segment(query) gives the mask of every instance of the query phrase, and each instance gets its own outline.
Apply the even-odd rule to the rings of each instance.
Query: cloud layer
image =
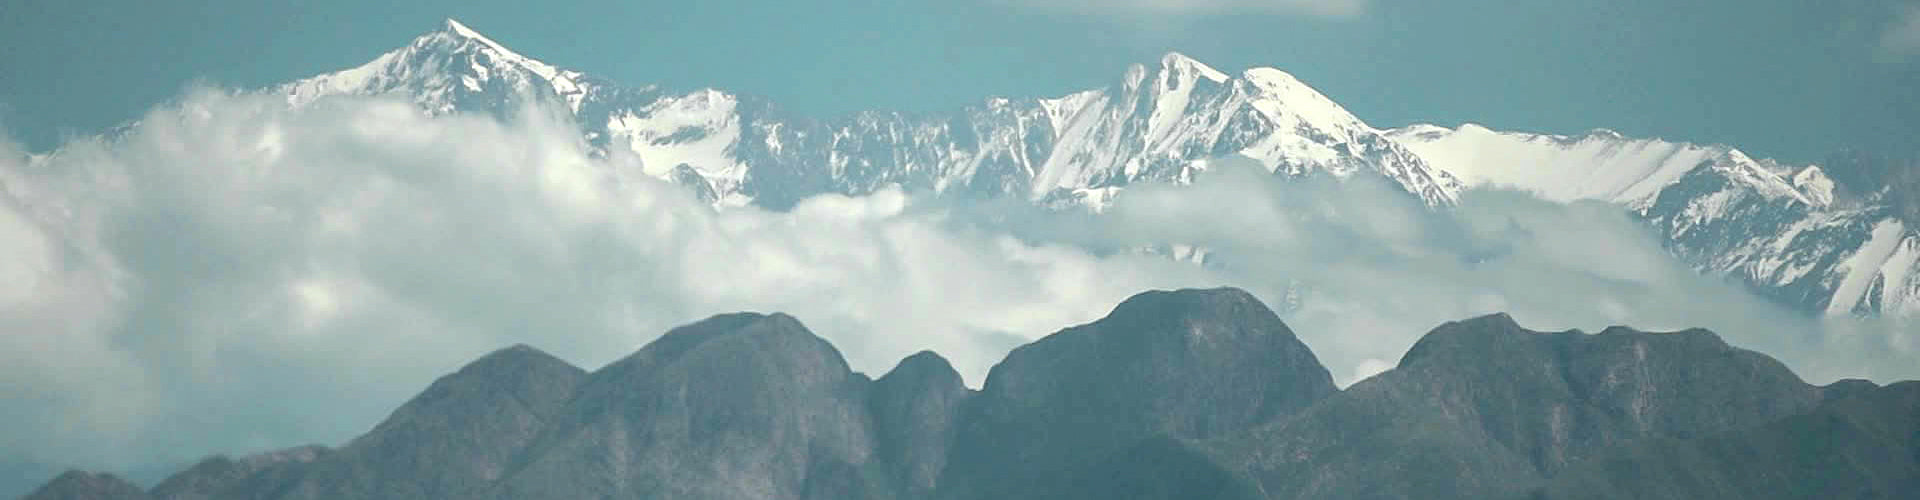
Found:
[[[33,157],[11,147],[0,166],[5,195],[0,216],[1,273],[10,283],[0,300],[0,420],[19,423],[0,432],[0,449],[29,451],[38,460],[117,465],[351,437],[436,377],[489,350],[516,342],[534,344],[591,369],[625,355],[670,327],[717,313],[746,310],[791,312],[840,346],[860,368],[877,373],[916,349],[937,348],[977,377],[1012,344],[1065,325],[1095,319],[1134,290],[1206,283],[1201,270],[1145,256],[1098,258],[1071,248],[1024,244],[1002,234],[945,230],[940,214],[910,212],[906,195],[893,190],[862,198],[822,197],[783,214],[744,209],[717,214],[679,189],[644,176],[631,158],[591,159],[572,124],[534,109],[506,123],[483,117],[427,118],[400,101],[338,99],[295,111],[272,99],[202,91],[147,116],[122,139],[73,142],[50,156]]]
[[[856,369],[877,375],[910,352],[933,348],[953,359],[973,386],[1011,346],[1096,317],[1141,289],[1227,285],[1246,287],[1279,310],[1345,385],[1391,366],[1417,336],[1443,321],[1506,310],[1532,328],[1711,327],[1734,343],[1779,356],[1813,381],[1849,376],[1911,378],[1919,371],[1910,328],[1852,320],[1827,323],[1777,310],[1741,291],[1672,263],[1650,236],[1613,206],[1552,204],[1509,192],[1472,192],[1458,210],[1435,214],[1380,182],[1278,181],[1242,160],[1218,159],[1193,187],[1133,187],[1105,214],[1040,212],[1020,204],[952,203],[889,190],[865,197],[819,196],[784,214],[745,209],[714,212],[677,188],[644,176],[633,158],[595,159],[561,115],[530,108],[505,121],[481,116],[425,117],[404,102],[340,97],[295,110],[272,98],[200,90],[149,114],[121,138],[79,140],[45,156],[0,144],[0,254],[0,376],[0,448],[42,462],[121,468],[314,442],[337,444],[363,431],[433,379],[488,351],[517,341],[537,345],[590,370],[627,354],[668,328],[717,313],[745,310],[790,312],[842,349]]]

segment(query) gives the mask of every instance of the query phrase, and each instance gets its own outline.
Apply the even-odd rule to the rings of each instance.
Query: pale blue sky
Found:
[[[11,135],[38,150],[52,146],[61,133],[89,133],[136,116],[197,80],[247,88],[359,64],[453,17],[530,56],[633,84],[658,83],[675,88],[710,86],[770,97],[799,112],[823,116],[870,108],[928,111],[952,109],[990,95],[1054,95],[1107,83],[1128,63],[1150,61],[1168,50],[1179,50],[1225,70],[1272,65],[1296,74],[1377,126],[1472,122],[1508,129],[1571,133],[1604,126],[1632,135],[1733,144],[1759,155],[1808,162],[1845,147],[1912,155],[1920,129],[1920,20],[1913,0],[1619,0],[1609,1],[1471,0],[1053,0],[587,1],[554,6],[498,1],[284,1],[188,0],[157,2],[82,0],[0,0],[0,118]]]

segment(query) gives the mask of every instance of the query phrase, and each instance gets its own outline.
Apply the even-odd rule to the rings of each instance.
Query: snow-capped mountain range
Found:
[[[1117,192],[1136,182],[1187,182],[1210,158],[1238,154],[1258,161],[1279,176],[1380,175],[1437,210],[1451,206],[1470,185],[1518,188],[1555,201],[1593,200],[1620,204],[1661,232],[1675,253],[1699,269],[1742,280],[1769,297],[1813,312],[1920,314],[1920,221],[1904,221],[1871,193],[1843,200],[1819,166],[1794,167],[1752,158],[1732,147],[1629,138],[1603,129],[1578,137],[1493,131],[1479,126],[1376,129],[1296,78],[1275,68],[1253,68],[1231,75],[1174,52],[1154,65],[1134,65],[1110,86],[1049,98],[991,98],[955,113],[920,116],[874,110],[828,121],[792,116],[766,100],[710,89],[675,94],[653,86],[631,87],[527,58],[451,19],[446,25],[362,66],[289,83],[273,89],[298,106],[328,95],[402,94],[430,113],[510,111],[534,100],[560,105],[573,114],[587,142],[603,154],[633,154],[647,174],[685,185],[718,207],[750,205],[781,211],[814,194],[866,194],[890,185],[954,196],[1022,199],[1051,206],[1104,207]]]
[[[1913,271],[1920,256],[1920,227],[1899,217],[1884,191],[1843,199],[1834,181],[1818,166],[1789,167],[1770,160],[1755,160],[1736,148],[1628,138],[1604,129],[1573,137],[1494,131],[1471,124],[1454,129],[1429,125],[1415,125],[1386,133],[1440,169],[1472,185],[1506,186],[1558,201],[1593,200],[1621,204],[1664,236],[1669,249],[1698,269],[1740,279],[1768,297],[1804,310],[1838,314],[1883,312],[1904,315],[1920,314],[1920,276]]]

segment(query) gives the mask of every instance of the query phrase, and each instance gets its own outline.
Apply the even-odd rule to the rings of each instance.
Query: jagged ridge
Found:
[[[451,19],[444,27],[359,67],[295,82],[273,89],[298,105],[329,95],[402,94],[430,113],[470,112],[509,113],[530,102],[555,102],[574,114],[588,143],[604,154],[632,152],[647,174],[681,184],[716,206],[756,205],[781,210],[818,193],[866,194],[890,185],[963,197],[1024,199],[1049,206],[1102,208],[1124,187],[1141,182],[1187,182],[1205,167],[1195,161],[1234,153],[1254,158],[1280,176],[1381,174],[1431,206],[1449,206],[1468,185],[1512,186],[1557,201],[1595,200],[1621,204],[1659,230],[1674,253],[1700,270],[1739,278],[1770,298],[1809,312],[1920,314],[1920,221],[1903,220],[1892,202],[1844,200],[1820,167],[1791,167],[1749,157],[1735,148],[1625,137],[1605,129],[1577,137],[1501,132],[1470,124],[1455,129],[1423,124],[1382,132],[1300,81],[1277,68],[1253,68],[1234,76],[1173,52],[1154,65],[1134,65],[1111,85],[1054,98],[994,98],[956,112],[918,116],[876,110],[825,121],[792,116],[766,100],[709,89],[674,94],[652,86],[629,87],[527,58]]]

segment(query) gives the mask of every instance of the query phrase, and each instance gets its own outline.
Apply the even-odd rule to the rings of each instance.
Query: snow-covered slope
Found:
[[[678,95],[650,87],[628,88],[522,56],[451,19],[446,26],[362,66],[291,83],[277,89],[298,105],[328,95],[404,94],[430,112],[511,112],[527,101],[559,101],[576,116],[589,143],[608,153],[622,150],[636,154],[652,176],[704,185],[721,205],[749,203],[781,210],[804,198],[823,193],[864,194],[890,184],[960,196],[1007,197],[1098,207],[1117,190],[1136,182],[1182,182],[1192,176],[1195,160],[1238,153],[1257,159],[1278,174],[1293,176],[1323,173],[1341,177],[1362,173],[1384,175],[1433,206],[1452,203],[1462,185],[1291,75],[1264,67],[1229,76],[1181,54],[1168,54],[1156,65],[1135,65],[1112,85],[1049,99],[995,98],[953,113],[917,116],[875,110],[828,121],[785,115],[770,103],[709,88]]]
[[[1558,201],[1593,200],[1622,204],[1662,233],[1670,249],[1703,271],[1737,277],[1764,294],[1806,310],[1838,314],[1885,312],[1904,314],[1920,313],[1920,278],[1915,271],[1914,247],[1920,244],[1920,225],[1901,221],[1888,205],[1873,197],[1839,204],[1834,183],[1818,165],[1793,168],[1767,160],[1757,160],[1732,147],[1624,137],[1602,129],[1578,137],[1493,131],[1470,123],[1455,129],[1421,124],[1387,132],[1388,136],[1470,185],[1513,188]]]
[[[1770,161],[1756,161],[1739,150],[1724,146],[1705,146],[1654,139],[1631,139],[1609,130],[1596,130],[1583,136],[1562,136],[1495,131],[1469,123],[1455,130],[1427,124],[1391,130],[1387,134],[1437,167],[1472,185],[1489,185],[1524,190],[1554,201],[1597,200],[1619,203],[1638,208],[1646,207],[1660,191],[1696,168],[1706,166],[1722,170],[1762,194],[1822,205],[1831,201],[1830,183],[1825,197],[1810,196],[1797,186],[1792,175]],[[1817,168],[1806,172],[1809,176],[1819,176]],[[1817,182],[1810,177],[1801,182]]]
[[[1576,137],[1500,132],[1469,124],[1455,129],[1426,125],[1380,131],[1291,75],[1277,69],[1255,68],[1231,75],[1174,52],[1154,64],[1134,65],[1110,85],[1051,98],[993,98],[954,112],[919,115],[874,110],[826,120],[790,115],[768,101],[712,89],[672,93],[653,86],[624,86],[521,55],[451,19],[445,26],[358,67],[273,88],[299,106],[329,95],[398,94],[429,112],[512,113],[531,101],[558,105],[574,115],[586,142],[603,154],[633,154],[646,174],[684,185],[718,206],[756,205],[780,211],[816,194],[867,194],[891,185],[956,197],[1021,199],[1052,206],[1102,207],[1132,183],[1189,181],[1207,158],[1238,154],[1257,160],[1280,177],[1382,175],[1431,206],[1448,207],[1470,185],[1507,186],[1559,201],[1596,200],[1621,204],[1665,235],[1672,251],[1701,269],[1742,279],[1763,293],[1809,311],[1920,311],[1920,221],[1901,221],[1881,203],[1837,200],[1834,184],[1818,167],[1790,168],[1725,147],[1633,138],[1602,130]]]
[[[442,29],[421,36],[405,47],[387,53],[361,66],[285,84],[277,89],[295,104],[303,104],[328,95],[364,95],[397,93],[407,95],[429,112],[442,113],[457,111],[498,110],[500,106],[517,104],[520,97],[556,98],[576,113],[598,84],[577,71],[567,71],[521,55],[491,40],[456,21],[448,19]]]

